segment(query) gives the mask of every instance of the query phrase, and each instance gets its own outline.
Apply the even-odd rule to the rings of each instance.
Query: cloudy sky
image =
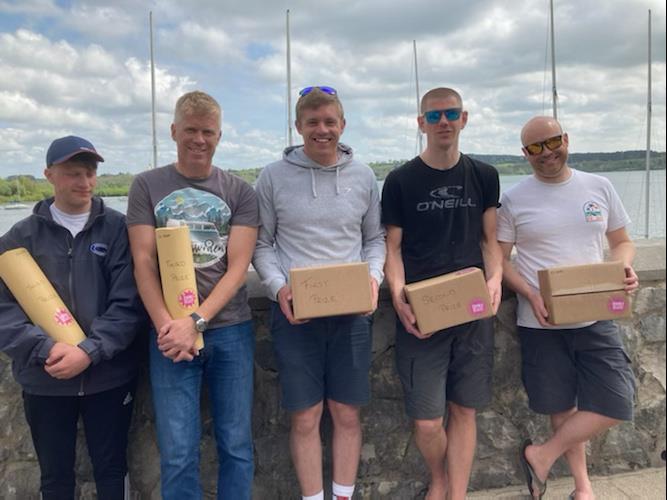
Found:
[[[41,176],[46,148],[53,139],[71,133],[89,138],[107,160],[101,172],[140,172],[152,164],[149,28],[149,11],[153,10],[156,71],[158,164],[165,164],[175,159],[175,148],[169,134],[173,105],[180,94],[198,88],[215,96],[224,108],[223,137],[214,162],[224,168],[254,168],[278,158],[287,141],[285,10],[290,8],[293,101],[303,86],[318,84],[336,87],[346,110],[347,127],[343,138],[365,162],[410,158],[416,154],[416,109],[413,40],[417,42],[420,91],[437,86],[452,86],[461,92],[470,117],[460,145],[463,152],[519,154],[518,133],[523,123],[534,114],[551,114],[551,76],[548,45],[548,0],[339,0],[333,1],[233,0],[88,1],[66,0],[0,0],[0,176],[25,173]],[[570,135],[572,152],[589,152],[646,148],[646,125],[648,9],[652,9],[653,51],[653,150],[665,151],[665,8],[663,0],[554,0],[559,117]]]

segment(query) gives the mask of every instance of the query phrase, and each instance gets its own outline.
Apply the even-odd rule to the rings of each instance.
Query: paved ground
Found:
[[[666,478],[665,467],[652,469],[646,469],[636,472],[593,478],[593,487],[598,500],[663,500],[667,499],[665,482]],[[475,492],[469,494],[467,498],[477,500],[525,500],[530,498],[527,491],[527,486],[513,487]],[[544,500],[566,500],[573,489],[573,483],[570,477],[549,481]]]

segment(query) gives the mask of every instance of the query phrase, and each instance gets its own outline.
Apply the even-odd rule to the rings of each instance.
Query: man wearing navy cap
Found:
[[[53,340],[43,329],[31,322],[4,284],[0,282],[0,322],[4,325],[0,338],[0,350],[12,358],[14,377],[22,387],[25,413],[41,470],[41,499],[73,499],[75,492],[74,472],[77,424],[81,415],[96,483],[98,500],[122,500],[128,493],[126,449],[139,361],[138,334],[146,328],[146,318],[135,286],[124,216],[118,212],[105,206],[101,198],[93,196],[96,180],[97,163],[104,161],[91,143],[79,137],[67,136],[54,141],[47,151],[44,175],[53,186],[54,196],[35,205],[33,214],[14,225],[0,240],[0,253],[20,247],[27,249],[74,316],[87,338],[75,346]]]

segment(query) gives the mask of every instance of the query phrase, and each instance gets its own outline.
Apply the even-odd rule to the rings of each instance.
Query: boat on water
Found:
[[[23,203],[19,202],[10,202],[0,207],[6,210],[15,210],[26,209],[30,208],[29,206]]]

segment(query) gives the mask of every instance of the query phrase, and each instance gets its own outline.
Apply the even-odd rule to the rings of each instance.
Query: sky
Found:
[[[340,0],[334,1],[233,0],[88,1],[66,0],[0,0],[0,177],[18,174],[42,175],[46,150],[53,139],[72,133],[89,139],[106,160],[97,173],[141,172],[153,165],[151,102],[149,11],[153,12],[158,166],[174,161],[176,149],[169,132],[175,101],[185,92],[197,89],[213,95],[223,107],[223,136],[213,161],[218,167],[235,169],[256,168],[278,159],[288,142],[286,63],[286,10],[290,10],[292,104],[303,86],[326,85],[336,88],[344,107],[347,125],[342,138],[363,162],[409,159],[417,154],[417,105],[413,40],[416,44],[419,91],[447,85],[460,91],[470,118],[459,143],[463,153],[520,155],[519,130],[532,115],[552,114],[548,0]],[[554,25],[559,119],[570,138],[570,152],[605,152],[646,149],[648,74],[648,10],[652,12],[652,96],[651,149],[665,151],[665,6],[663,0],[554,0]],[[301,143],[295,129],[294,144]]]

